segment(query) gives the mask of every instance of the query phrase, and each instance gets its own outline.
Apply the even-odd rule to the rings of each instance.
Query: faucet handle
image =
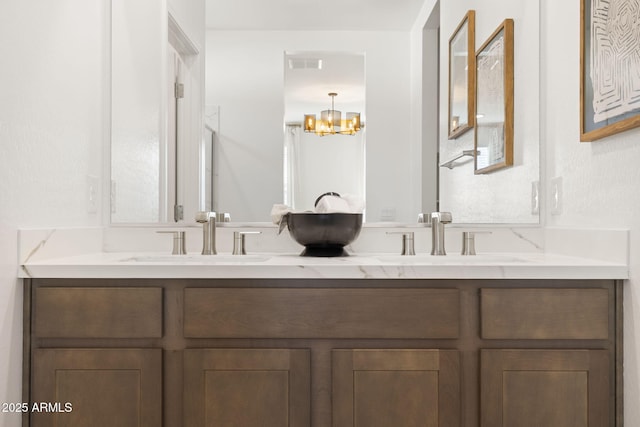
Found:
[[[403,232],[399,231],[397,232],[387,232],[387,234],[402,234],[402,246],[401,255],[415,255],[414,240],[414,231],[408,232]]]
[[[488,231],[475,231],[477,232],[469,231],[464,231],[462,234],[462,248],[461,255],[476,255],[475,248],[475,234],[492,234]]]
[[[246,255],[245,240],[245,235],[250,234],[261,234],[261,231],[234,231],[234,239],[233,250],[232,255]]]
[[[432,212],[430,215],[432,221],[436,218],[440,223],[447,224],[452,222],[452,216],[451,212]]]
[[[216,219],[216,212],[198,211],[195,216],[195,220],[199,223],[209,222],[210,218]]]
[[[186,240],[184,231],[157,231],[157,233],[162,234],[173,234],[173,240],[172,255],[183,255],[187,254],[186,249]]]

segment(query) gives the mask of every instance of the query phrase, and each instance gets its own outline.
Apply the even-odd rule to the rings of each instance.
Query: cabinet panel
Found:
[[[39,337],[82,338],[137,338],[162,336],[162,288],[94,288],[72,287],[42,287],[35,290],[34,301],[34,334]]]
[[[489,339],[607,339],[609,332],[608,316],[609,304],[609,294],[607,289],[491,289],[483,288],[481,292],[481,300],[482,338]]]
[[[609,400],[610,387],[608,353],[603,350],[481,350],[481,427],[517,426],[522,427],[581,427],[614,425],[610,423]]]
[[[333,365],[333,427],[385,427],[392,426],[415,427],[460,426],[460,387],[459,356],[457,351],[447,350],[399,350],[362,349],[358,350],[336,350],[332,351]]]
[[[33,353],[32,398],[33,404],[48,403],[59,404],[57,408],[49,408],[42,412],[31,411],[32,426],[107,427],[156,427],[162,424],[162,357],[160,349],[37,349]]]
[[[198,426],[271,427],[289,426],[294,427],[308,427],[310,423],[310,350],[268,349],[192,349],[184,351],[184,418],[186,427]]]
[[[459,316],[460,310],[459,293],[458,289],[257,289],[253,288],[233,289],[187,288],[185,294],[184,330],[187,337],[198,338],[212,337],[239,338],[457,338],[459,334]]]

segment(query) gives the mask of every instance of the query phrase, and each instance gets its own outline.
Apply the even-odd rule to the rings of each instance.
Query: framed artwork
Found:
[[[580,140],[584,142],[593,141],[640,126],[640,55],[638,47],[640,43],[640,24],[637,18],[637,10],[630,8],[628,0],[581,0],[581,51],[580,60],[581,64],[580,75],[581,86],[580,99]]]
[[[464,17],[452,35],[449,40],[449,70],[448,93],[449,108],[448,113],[448,139],[454,139],[473,128],[475,121],[475,102],[475,10],[469,10]]]
[[[475,158],[474,173],[479,174],[491,172],[513,164],[514,112],[514,24],[512,19],[506,19],[479,49],[476,54],[476,119],[474,140]]]

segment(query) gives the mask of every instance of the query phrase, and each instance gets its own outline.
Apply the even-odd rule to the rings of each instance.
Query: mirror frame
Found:
[[[459,24],[449,39],[448,96],[448,139],[455,139],[471,129],[475,126],[475,96],[476,90],[475,77],[475,10],[468,10],[464,17]],[[452,98],[454,91],[454,80],[451,78],[457,74],[455,57],[461,54],[466,55],[466,71],[467,75],[466,96],[465,100],[467,113],[467,118],[466,123],[462,123],[456,122],[454,127],[453,103]],[[457,42],[464,41],[463,49],[458,50],[454,50]],[[466,40],[462,40],[461,37],[466,29]]]
[[[474,134],[474,174],[480,174],[489,173],[513,164],[514,116],[514,24],[512,19],[505,19],[501,24],[477,51],[476,56],[476,82],[480,82],[480,75],[488,75],[491,80],[501,81],[503,89],[502,99],[491,99],[491,96],[500,95],[484,90],[483,85],[477,83],[476,92],[476,111],[482,111],[477,107],[486,101],[492,104],[499,104],[503,109],[503,121],[495,123],[484,123],[481,118],[476,117],[476,124]],[[495,160],[490,160],[486,166],[478,167],[478,148],[495,145],[496,141],[501,155]],[[502,132],[498,132],[499,137],[497,141],[489,139],[487,142],[478,130],[488,127],[502,127]],[[482,56],[494,56],[498,54],[503,65],[494,69],[496,62],[483,60]],[[501,45],[503,49],[495,51],[494,47]]]

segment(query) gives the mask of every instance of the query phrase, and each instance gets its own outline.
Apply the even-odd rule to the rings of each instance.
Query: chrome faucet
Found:
[[[211,212],[201,211],[196,213],[196,217],[195,218],[197,222],[203,224],[203,246],[202,255],[213,255],[217,254],[216,249],[216,212]]]
[[[432,212],[430,215],[432,234],[432,246],[431,255],[446,255],[445,246],[445,224],[448,224],[452,222],[452,216],[450,212]]]

